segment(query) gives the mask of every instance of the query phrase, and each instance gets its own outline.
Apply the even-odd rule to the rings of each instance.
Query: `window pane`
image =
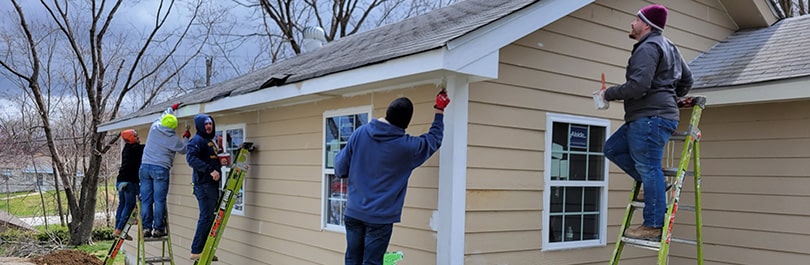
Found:
[[[580,151],[586,151],[588,147],[588,131],[589,127],[581,125],[575,125],[571,124],[569,128],[568,135],[569,142],[570,144],[571,150]]]
[[[553,213],[561,213],[563,210],[563,187],[551,187],[551,191],[550,210]]]
[[[343,216],[345,209],[347,194],[347,183],[346,179],[338,178],[331,174],[327,174],[329,181],[329,185],[327,201],[327,223],[330,224],[342,226],[344,225]]]
[[[548,228],[549,230],[549,242],[561,242],[563,237],[562,224],[562,216],[558,215],[554,216],[550,216],[550,224]]]
[[[588,155],[588,180],[600,181],[604,179],[604,165],[605,159],[603,155]]]
[[[564,241],[577,241],[582,239],[581,234],[581,223],[582,225],[581,215],[565,215],[564,222],[565,231],[564,236]]]
[[[604,127],[594,126],[590,126],[589,143],[589,152],[603,152],[603,147],[606,140],[605,135],[605,131],[606,131]]]
[[[577,213],[582,211],[582,207],[583,187],[566,187],[565,206],[565,213]]]
[[[569,180],[586,180],[586,176],[587,164],[586,155],[576,154],[570,154],[571,159],[569,163]]]
[[[601,187],[584,187],[584,191],[583,212],[594,212],[598,211],[601,204],[600,197],[600,193]]]
[[[568,144],[568,140],[567,138],[568,134],[568,130],[569,124],[556,122],[554,124],[553,122],[552,142],[560,146],[560,150],[569,151]]]
[[[585,240],[599,239],[599,214],[591,214],[589,215],[583,215],[583,231],[582,239]]]

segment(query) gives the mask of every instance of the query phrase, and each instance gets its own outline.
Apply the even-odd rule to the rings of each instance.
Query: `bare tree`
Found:
[[[179,17],[172,13],[182,1],[178,0],[161,0],[157,2],[154,19],[141,37],[135,32],[124,32],[111,30],[117,25],[114,20],[118,15],[124,0],[53,1],[39,0],[38,10],[45,18],[27,17],[34,3],[27,1],[25,10],[17,0],[11,0],[17,27],[3,31],[5,43],[0,48],[0,65],[4,71],[24,84],[23,91],[30,94],[35,104],[43,135],[54,165],[66,194],[68,208],[72,218],[68,225],[71,237],[69,244],[77,245],[89,242],[95,215],[96,199],[104,155],[110,148],[115,135],[97,131],[98,126],[117,117],[124,99],[133,90],[143,91],[143,100],[137,102],[140,108],[151,104],[174,83],[181,71],[199,54],[209,32],[196,23],[204,2],[200,0],[189,0],[189,14],[185,22],[173,27]],[[70,128],[61,128],[66,133],[57,135],[54,116],[57,98],[74,100],[63,102],[61,106],[75,107],[61,118],[71,122]],[[65,136],[73,140],[69,144],[59,143],[58,138]],[[79,185],[72,179],[79,174],[84,174]],[[188,53],[177,56],[180,50]]]
[[[232,0],[240,5],[252,8],[260,8],[264,29],[260,34],[269,39],[271,45],[269,49],[272,53],[272,62],[302,53],[301,41],[303,29],[309,26],[316,26],[324,29],[326,42],[331,41],[366,30],[422,14],[453,3],[458,0]]]
[[[787,18],[797,16],[807,15],[809,12],[808,7],[810,7],[810,3],[808,3],[808,0],[770,0],[770,2],[777,14],[781,18]]]

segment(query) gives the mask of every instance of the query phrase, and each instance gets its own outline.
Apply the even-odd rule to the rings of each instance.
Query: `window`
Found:
[[[603,150],[610,124],[609,120],[548,113],[547,117],[544,178],[545,177],[543,224],[543,250],[564,249],[606,245],[607,213],[608,163],[604,155]]]
[[[345,227],[343,215],[346,207],[347,191],[347,180],[339,178],[334,175],[334,168],[335,158],[337,154],[346,144],[351,134],[359,127],[369,122],[371,110],[371,106],[367,106],[338,110],[324,112],[323,177],[322,222],[322,228],[335,231],[345,231]]]
[[[232,162],[236,157],[236,153],[240,145],[244,142],[245,136],[244,124],[238,125],[231,125],[217,126],[215,140],[219,149],[230,154],[231,160]],[[242,185],[242,187],[236,196],[236,199],[231,213],[234,214],[244,216],[245,210],[245,203],[244,188],[247,183],[246,179]],[[224,166],[221,169],[222,174],[221,189],[224,189],[225,184],[230,171],[230,167]]]

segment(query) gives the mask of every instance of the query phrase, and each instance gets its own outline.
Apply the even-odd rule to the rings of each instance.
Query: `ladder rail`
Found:
[[[171,233],[168,215],[168,209],[164,218],[166,226],[166,234],[163,238],[155,239],[156,238],[148,239],[144,239],[144,233],[140,212],[137,216],[138,230],[138,240],[136,260],[136,264],[148,264],[159,263],[164,264],[168,261],[171,265],[175,265],[171,239]],[[147,257],[145,242],[156,242],[161,241],[161,256]],[[136,209],[141,209],[141,202],[138,199]]]
[[[697,251],[697,265],[703,265],[704,261],[703,252],[703,245],[704,247],[702,228],[702,210],[701,191],[701,178],[700,155],[700,141],[695,142],[694,157],[694,168],[695,202],[694,209],[695,207],[696,229],[696,239],[695,239]]]
[[[682,243],[686,241],[671,237],[675,218],[678,211],[680,197],[686,175],[694,176],[695,198],[695,205],[686,208],[694,208],[696,219],[696,239],[693,244],[697,246],[697,264],[703,265],[702,217],[700,157],[700,140],[702,136],[698,127],[707,98],[700,96],[695,96],[682,99],[678,101],[679,107],[691,107],[692,111],[687,132],[670,138],[670,141],[684,141],[683,149],[679,158],[678,167],[670,184],[672,188],[662,230],[662,235],[659,241],[650,241],[625,237],[624,233],[630,225],[635,208],[645,207],[643,203],[634,201],[639,192],[641,182],[636,181],[632,191],[630,202],[627,206],[614,251],[609,264],[618,265],[625,244],[636,247],[658,251],[657,264],[668,264],[670,246],[671,242]],[[674,147],[664,150],[669,156],[670,161],[666,161],[668,166],[674,154]],[[687,172],[691,163],[693,167],[693,172]]]
[[[249,167],[247,160],[251,151],[253,150],[253,144],[250,142],[244,142],[239,148],[236,157],[226,180],[226,184],[218,200],[218,206],[215,219],[209,232],[202,252],[199,259],[194,262],[195,265],[201,264],[208,265],[212,262],[219,243],[236,201],[236,195],[242,186]]]

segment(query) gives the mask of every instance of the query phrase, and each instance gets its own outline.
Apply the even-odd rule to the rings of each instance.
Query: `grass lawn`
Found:
[[[44,191],[41,197],[39,192],[17,192],[9,194],[0,194],[0,209],[18,217],[22,217],[43,216],[43,209],[42,202],[44,198],[45,208],[44,213],[47,215],[56,215],[58,212],[57,206],[56,191]],[[105,197],[105,191],[103,185],[98,189],[96,211],[104,211],[106,202]],[[117,200],[117,194],[114,186],[109,186],[108,189],[110,201],[109,201],[111,208]],[[61,190],[60,195],[62,202],[63,210],[67,211],[67,200],[65,196],[65,192]]]
[[[105,240],[103,241],[95,242],[95,244],[89,245],[84,245],[77,247],[77,249],[89,254],[97,257],[103,261],[114,241],[112,240]],[[118,265],[124,265],[125,256],[124,253],[119,253],[116,257],[113,264]]]

